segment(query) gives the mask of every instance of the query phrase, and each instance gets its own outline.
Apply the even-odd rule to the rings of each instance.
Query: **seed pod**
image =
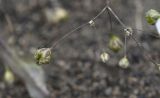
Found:
[[[123,43],[118,36],[112,35],[110,40],[109,41],[109,48],[114,52],[119,52],[120,49],[121,51],[123,44]]]
[[[148,23],[152,25],[154,25],[156,22],[160,17],[160,13],[157,11],[153,9],[152,9],[147,12],[145,17]]]
[[[65,21],[69,18],[69,14],[68,13],[64,8],[59,7],[57,8],[53,9],[55,10],[50,9],[46,9],[45,12],[46,20],[47,18],[48,22],[55,24],[60,23],[60,22]]]
[[[127,57],[125,55],[121,60],[120,58],[119,65],[121,68],[128,68],[129,66],[129,61]]]
[[[124,31],[125,35],[130,36],[133,34],[133,31],[131,27],[128,27],[124,29]]]
[[[50,62],[51,58],[51,53],[52,53],[50,48],[40,48],[42,49],[38,49],[35,53],[34,57],[38,65],[39,64],[48,64]]]
[[[106,63],[109,59],[110,57],[108,53],[104,52],[100,55],[100,57],[103,63]]]
[[[93,27],[95,26],[95,22],[92,20],[91,20],[88,22],[92,28]]]
[[[4,80],[7,84],[12,85],[13,84],[15,80],[15,76],[14,75],[10,69],[6,68],[4,76]]]

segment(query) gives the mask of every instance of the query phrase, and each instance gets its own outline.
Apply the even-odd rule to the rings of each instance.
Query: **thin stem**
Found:
[[[125,33],[125,37],[124,50],[124,56],[128,55],[127,54],[127,35]]]
[[[137,41],[135,37],[133,36],[130,37],[135,41],[137,45],[141,50],[141,51],[145,50],[145,49],[141,43]],[[155,66],[159,67],[158,64],[150,57],[151,56],[145,55],[147,60],[151,61]]]
[[[51,49],[55,48],[58,44],[58,43],[62,41],[70,35],[76,31],[86,26],[88,23],[84,23],[86,24],[83,24],[79,26],[71,31],[67,33],[54,43],[51,47]]]
[[[145,30],[138,29],[132,28],[134,30],[144,32],[148,32],[148,34],[157,38],[160,38],[159,34],[152,34],[152,33]]]
[[[108,6],[107,8],[117,20],[123,27],[124,28],[126,28],[126,26],[120,19],[117,15],[112,9],[112,8]]]
[[[59,43],[68,37],[73,33],[78,30],[84,27],[90,23],[88,22],[85,23],[79,26],[67,33],[54,43],[50,48],[52,49],[56,47]],[[107,4],[95,17],[91,19],[93,21],[97,19],[98,17],[104,13],[108,6]]]
[[[106,5],[96,16],[91,20],[93,20],[97,19],[99,16],[103,14],[106,9],[107,9],[108,5]]]
[[[108,6],[107,9],[108,7],[108,9],[117,20],[123,27],[125,29],[127,29],[127,27],[120,19],[115,13],[112,9],[112,8]],[[135,41],[137,45],[141,50],[141,51],[145,50],[145,49],[141,43],[137,41],[135,37],[133,35],[131,36],[134,41]],[[148,60],[152,62],[152,63],[158,67],[159,67],[157,63],[149,56],[146,55],[147,59]],[[126,46],[126,45],[125,44],[125,46]],[[126,51],[126,50],[125,49],[125,51]]]
[[[112,18],[108,9],[107,10],[108,15],[109,17],[110,27],[110,31],[111,33],[113,28],[112,25]]]

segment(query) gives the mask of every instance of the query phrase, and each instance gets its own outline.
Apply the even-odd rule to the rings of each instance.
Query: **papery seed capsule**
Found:
[[[15,77],[13,73],[10,69],[6,68],[4,76],[4,80],[7,84],[12,85],[14,83],[15,79]]]
[[[129,66],[129,61],[127,57],[125,55],[121,60],[120,58],[119,65],[121,68],[128,68]]]
[[[108,53],[104,52],[100,55],[100,57],[103,63],[106,63],[109,59],[110,57]]]
[[[38,49],[35,53],[34,57],[38,65],[39,64],[48,64],[50,62],[51,58],[51,52],[52,54],[51,49],[52,48],[40,48],[42,49]]]
[[[123,43],[118,36],[112,35],[109,41],[109,47],[112,51],[116,52],[120,52],[118,51],[121,50],[123,45]]]
[[[48,22],[56,24],[62,22],[62,21],[66,21],[69,17],[69,15],[67,11],[63,8],[59,7],[55,8],[54,10],[50,9],[46,9],[45,12],[46,20],[47,18]]]
[[[93,27],[95,26],[95,22],[92,20],[91,20],[88,22],[92,28]]]
[[[152,9],[147,12],[145,17],[148,23],[152,25],[154,25],[156,22],[160,17],[160,13],[157,11],[153,9]]]
[[[124,29],[125,35],[130,36],[132,35],[133,31],[131,27],[128,27]]]

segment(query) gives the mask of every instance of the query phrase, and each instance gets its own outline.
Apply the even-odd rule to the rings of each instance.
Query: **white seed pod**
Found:
[[[129,67],[130,63],[129,65],[129,61],[127,57],[125,56],[121,59],[120,60],[118,65],[122,68],[124,68],[124,69]]]
[[[102,53],[101,53],[100,57],[103,63],[106,63],[108,61],[110,57],[108,53],[104,52]]]
[[[51,53],[52,55],[51,48],[40,48],[42,49],[38,49],[35,53],[34,57],[38,65],[39,64],[48,64],[50,62],[51,58]]]
[[[91,20],[88,22],[92,28],[93,27],[95,26],[95,22],[92,20]]]
[[[47,18],[48,22],[56,24],[66,20],[69,18],[69,14],[68,13],[64,8],[59,7],[57,8],[53,9],[55,10],[50,9],[46,9],[45,12],[46,20]]]
[[[128,27],[124,29],[125,35],[130,36],[133,34],[133,31],[131,27]]]
[[[7,68],[5,71],[4,78],[4,80],[7,84],[12,85],[14,83],[15,79],[15,77],[13,73],[10,69]]]

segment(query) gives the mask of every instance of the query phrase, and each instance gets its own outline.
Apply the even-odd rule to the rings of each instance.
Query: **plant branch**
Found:
[[[127,29],[127,26],[120,19],[117,14],[113,11],[111,7],[108,6],[107,8],[108,8],[108,9],[112,14],[113,15],[124,29]],[[145,49],[141,43],[136,40],[136,38],[133,35],[131,35],[132,38],[135,42],[137,45],[141,49],[141,51],[145,50]],[[155,66],[159,67],[158,64],[150,56],[146,56],[148,61],[148,60],[153,63]],[[125,48],[125,51],[126,51],[126,48]],[[125,39],[126,40],[126,38]],[[132,33],[132,32],[131,33]],[[126,47],[126,46],[125,46]]]
[[[126,28],[126,26],[117,15],[112,9],[109,5],[107,8],[112,14],[116,19],[123,27],[124,28]]]
[[[90,25],[89,22],[89,21],[85,23],[79,26],[67,33],[58,40],[55,42],[54,43],[50,48],[53,50],[59,43],[68,37],[73,33],[78,30],[88,25]],[[105,12],[108,6],[108,4],[106,4],[104,8],[94,17],[90,20],[91,22],[91,20],[94,21],[101,15]]]

